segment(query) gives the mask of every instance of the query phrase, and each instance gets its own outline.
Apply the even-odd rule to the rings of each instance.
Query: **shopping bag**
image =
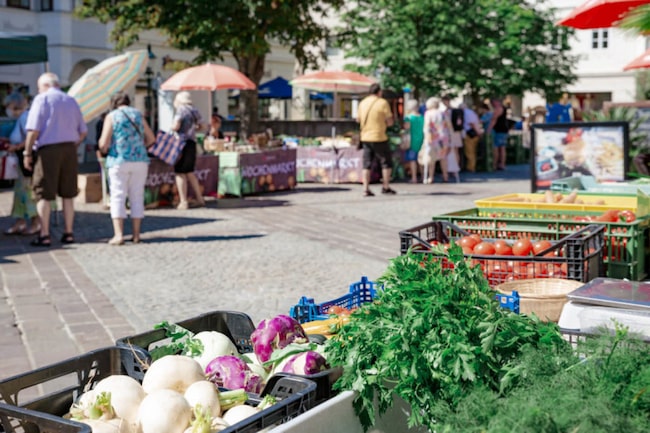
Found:
[[[20,168],[18,158],[14,153],[8,153],[0,158],[0,179],[5,180],[14,180],[18,178]]]
[[[150,153],[166,163],[173,166],[179,158],[185,144],[185,140],[182,140],[178,134],[163,131],[159,131],[157,135],[155,144],[150,148],[149,153]]]

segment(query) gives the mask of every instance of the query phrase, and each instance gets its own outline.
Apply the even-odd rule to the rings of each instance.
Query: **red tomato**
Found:
[[[627,210],[623,210],[618,213],[618,217],[620,221],[628,223],[635,221],[636,217],[634,213],[634,212]]]
[[[333,305],[328,308],[327,313],[327,314],[340,315],[350,314],[350,312],[347,308],[335,305]]]
[[[482,238],[477,234],[472,234],[468,236],[477,241],[477,244],[481,242],[482,242]]]
[[[512,248],[514,255],[519,256],[526,256],[530,254],[533,250],[533,246],[530,240],[526,238],[516,240]]]
[[[542,240],[535,242],[533,245],[533,253],[536,255],[552,246],[551,242],[547,240]]]
[[[469,247],[465,246],[462,247],[463,254],[468,255],[472,255],[473,253],[473,249]]]
[[[496,255],[513,255],[512,247],[504,240],[500,239],[494,242],[495,251]]]
[[[474,249],[474,253],[480,255],[491,255],[495,254],[495,248],[493,244],[492,243],[483,241],[475,246]]]
[[[459,239],[458,243],[461,247],[465,248],[466,247],[472,249],[480,242],[470,236],[464,236]]]

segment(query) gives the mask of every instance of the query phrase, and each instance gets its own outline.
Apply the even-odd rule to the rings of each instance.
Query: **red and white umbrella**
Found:
[[[650,0],[588,0],[587,2],[573,9],[569,15],[555,24],[574,28],[578,29],[588,29],[607,28],[615,26],[628,12],[644,4],[650,4]]]
[[[368,91],[370,86],[377,81],[373,79],[356,72],[348,71],[321,71],[303,75],[293,79],[289,82],[293,86],[321,92],[348,93],[364,93]]]
[[[641,55],[633,60],[629,63],[622,69],[625,71],[635,69],[639,69],[650,68],[650,49]]]
[[[178,72],[172,76],[161,85],[161,90],[171,90],[175,91],[188,90],[208,90],[213,91],[223,89],[238,89],[249,90],[256,89],[256,85],[247,77],[236,69],[226,66],[207,63],[203,65],[188,68]]]

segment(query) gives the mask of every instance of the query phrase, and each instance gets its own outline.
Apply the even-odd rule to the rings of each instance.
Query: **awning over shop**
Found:
[[[258,87],[258,97],[261,99],[292,99],[292,88],[287,80],[279,76],[274,79],[266,82],[262,84]]]
[[[310,92],[310,100],[317,101],[323,101],[324,104],[329,105],[333,103],[334,99],[333,95],[334,94],[330,93]]]
[[[45,35],[28,35],[4,32],[0,32],[0,65],[48,62],[47,39]]]

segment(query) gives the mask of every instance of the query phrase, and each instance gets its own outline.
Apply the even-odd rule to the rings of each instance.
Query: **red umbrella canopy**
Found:
[[[302,75],[290,81],[291,86],[324,92],[357,93],[367,92],[371,84],[375,83],[375,80],[356,72],[346,71],[321,71]]]
[[[642,5],[650,3],[650,0],[588,0],[587,2],[576,8],[565,18],[557,22],[557,25],[561,25],[571,27],[578,29],[588,29],[607,28],[612,27],[619,21],[631,10]]]
[[[629,70],[636,69],[650,68],[650,48],[640,56],[636,58],[631,62],[627,64],[624,68],[625,71]]]
[[[202,65],[185,69],[173,75],[161,85],[161,90],[172,90],[176,91],[185,90],[211,90],[211,91],[223,89],[256,89],[256,85],[248,78],[243,74],[237,70],[227,66],[207,63]]]

